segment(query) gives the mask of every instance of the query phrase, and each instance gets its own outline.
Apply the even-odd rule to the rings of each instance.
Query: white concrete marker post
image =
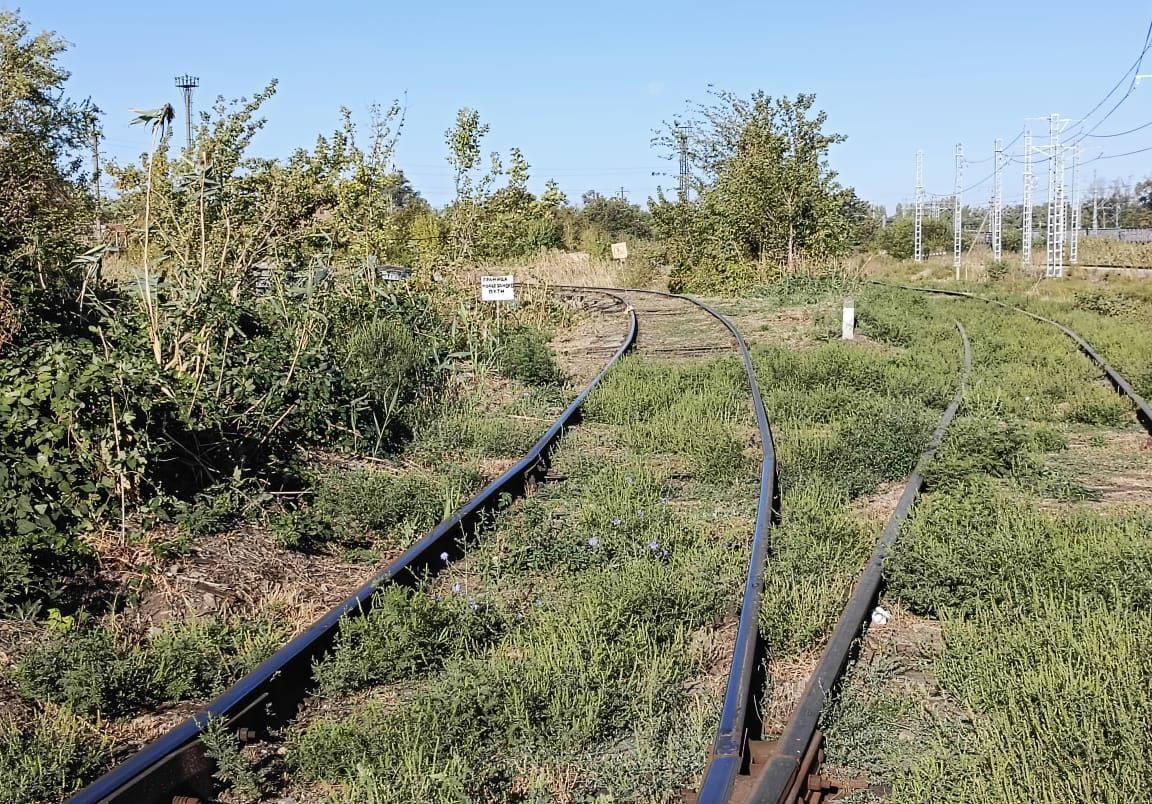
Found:
[[[850,297],[844,299],[842,326],[842,339],[847,340],[854,340],[854,335],[855,311],[854,306],[854,299]]]

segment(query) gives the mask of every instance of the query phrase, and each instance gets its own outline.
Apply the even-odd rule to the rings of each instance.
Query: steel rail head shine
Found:
[[[485,513],[499,506],[503,495],[523,493],[529,478],[544,470],[550,450],[568,425],[577,422],[581,405],[621,357],[633,348],[637,333],[637,313],[617,296],[629,315],[628,331],[622,344],[593,380],[582,390],[525,456],[363,586],[201,710],[69,798],[69,804],[143,804],[170,800],[174,794],[186,791],[201,796],[213,796],[215,762],[206,757],[199,738],[209,721],[223,720],[230,730],[249,729],[260,735],[294,717],[311,688],[313,663],[333,644],[343,617],[363,615],[372,609],[374,592],[389,584],[414,585],[443,565],[440,555],[443,551],[454,557],[462,556],[462,541],[475,532]]]

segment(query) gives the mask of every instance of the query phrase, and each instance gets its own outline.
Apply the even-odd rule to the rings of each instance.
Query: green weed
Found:
[[[267,785],[264,773],[256,769],[243,755],[241,742],[223,718],[210,719],[200,734],[200,740],[204,744],[206,755],[217,763],[214,776],[226,785],[233,795],[246,804],[260,800],[267,791]]]
[[[217,692],[270,656],[287,638],[286,626],[266,620],[188,620],[169,624],[142,641],[104,624],[91,624],[53,633],[17,663],[12,673],[20,695],[31,700],[65,705],[81,714],[111,716],[128,714],[157,704],[207,697]]]
[[[500,617],[486,606],[468,600],[462,595],[456,594],[440,599],[399,586],[391,586],[378,592],[372,610],[367,616],[349,620],[343,624],[334,650],[316,667],[314,675],[323,694],[332,695],[351,692],[372,684],[383,684],[440,667],[452,658],[472,652],[499,636],[504,627]]]
[[[1152,619],[1144,605],[1135,606],[1122,598],[1109,604],[1096,595],[1053,589],[1042,582],[998,603],[989,603],[965,617],[949,617],[945,622],[946,652],[937,665],[941,679],[965,707],[979,713],[969,734],[942,743],[918,761],[909,777],[896,779],[893,802],[1018,802],[1021,790],[1028,790],[1028,800],[1048,804],[1072,801],[1141,801],[1152,797],[1152,777],[1148,773],[1146,724],[1152,716]]]
[[[14,804],[38,804],[56,800],[76,789],[107,765],[111,758],[112,741],[98,726],[78,717],[66,708],[49,706],[34,715],[29,723],[19,725],[5,717],[0,720],[0,790],[5,801]]]

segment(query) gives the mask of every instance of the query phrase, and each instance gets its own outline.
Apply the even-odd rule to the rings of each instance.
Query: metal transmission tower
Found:
[[[190,150],[192,142],[192,98],[193,90],[199,85],[199,81],[198,77],[187,75],[175,77],[176,87],[181,89],[183,94],[185,110],[186,134],[186,146]]]
[[[1024,132],[1024,155],[1025,159],[1023,176],[1022,231],[1021,260],[1026,265],[1031,265],[1032,259],[1033,215],[1032,194],[1034,183],[1034,178],[1032,166],[1032,150],[1031,132],[1026,128]]]
[[[686,202],[688,198],[690,182],[690,161],[688,143],[689,136],[693,129],[692,123],[685,124],[675,123],[673,127],[673,132],[679,154],[679,197],[681,202]]]
[[[1096,171],[1094,169],[1092,184],[1093,201],[1092,216],[1092,228],[1094,233],[1098,232],[1099,226],[1099,190]]]
[[[1060,141],[1061,121],[1058,113],[1050,116],[1049,177],[1046,243],[1047,247],[1045,277],[1058,278],[1063,276],[1065,235],[1065,210],[1063,148]]]
[[[1081,206],[1079,190],[1079,174],[1081,146],[1075,145],[1073,149],[1072,183],[1071,200],[1072,204],[1071,215],[1069,249],[1069,262],[1073,265],[1078,264],[1078,243],[1081,224]]]
[[[995,145],[994,178],[992,208],[992,229],[991,234],[993,259],[997,261],[1002,260],[1002,235],[1003,201],[1002,169],[1003,155],[1002,139],[996,138]]]
[[[962,201],[961,197],[962,187],[963,157],[963,148],[961,143],[957,143],[955,151],[955,179],[953,205],[954,257],[955,279],[960,280],[962,255]]]
[[[921,263],[924,257],[923,250],[922,228],[924,205],[923,170],[923,150],[917,150],[916,155],[916,180],[915,203],[914,246],[914,260]]]

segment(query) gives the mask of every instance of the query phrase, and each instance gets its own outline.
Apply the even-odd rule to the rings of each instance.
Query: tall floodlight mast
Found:
[[[185,110],[186,136],[186,144],[188,149],[191,150],[192,138],[192,99],[193,91],[199,84],[199,78],[188,75],[175,77],[176,87],[182,90]]]

